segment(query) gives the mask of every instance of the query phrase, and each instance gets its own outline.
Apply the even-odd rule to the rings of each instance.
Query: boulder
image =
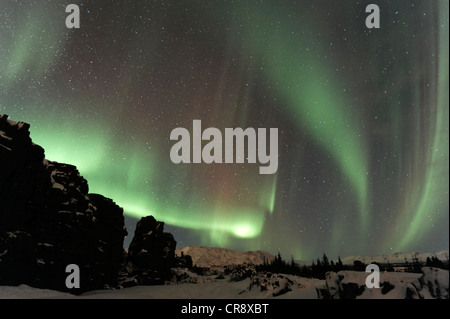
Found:
[[[170,279],[171,275],[170,269],[175,265],[175,254],[176,242],[172,234],[164,232],[164,223],[158,221],[152,216],[142,217],[136,226],[135,234],[130,244],[128,251],[128,260],[131,265],[132,271],[132,275],[136,275],[141,278],[143,284],[160,284]]]
[[[332,299],[340,299],[341,293],[342,293],[342,289],[340,285],[340,280],[338,274],[330,271],[325,274],[326,284],[327,289],[329,293],[329,298]]]
[[[450,271],[433,267],[423,267],[422,269],[423,275],[419,279],[422,288],[420,292],[421,297],[427,299],[449,299],[449,272]]]

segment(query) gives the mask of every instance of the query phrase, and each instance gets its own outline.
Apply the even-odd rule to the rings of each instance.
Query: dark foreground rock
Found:
[[[124,223],[123,209],[112,200],[98,194],[90,194],[88,183],[80,174],[75,166],[46,160],[43,148],[33,143],[30,137],[29,125],[25,123],[9,121],[6,115],[0,115],[0,285],[15,285],[26,284],[34,287],[81,293],[85,291],[113,287],[124,287],[139,284],[161,284],[171,278],[171,269],[176,263],[192,267],[192,260],[189,256],[175,260],[176,243],[172,235],[164,232],[164,223],[157,221],[151,216],[142,218],[139,222],[128,253],[123,249],[123,241],[127,233]],[[71,264],[76,264],[80,270],[80,289],[70,289],[66,288],[66,267]]]
[[[128,250],[128,269],[132,276],[134,276],[139,284],[161,284],[170,279],[172,274],[170,270],[175,264],[175,256],[176,242],[171,234],[164,231],[164,223],[155,220],[154,216],[148,216],[141,219],[137,224],[134,236]]]
[[[45,160],[43,148],[32,143],[29,131],[29,124],[9,121],[3,114],[0,118],[0,285],[12,285],[27,284],[35,287],[66,290],[65,280],[68,275],[65,271],[67,264],[77,264],[80,268],[80,292],[93,289],[98,289],[117,284],[119,270],[124,253],[123,240],[127,233],[124,224],[123,210],[111,200],[97,194],[88,194],[89,189],[87,181],[81,176],[75,166],[53,162]]]
[[[326,272],[326,284],[321,288],[316,288],[319,299],[419,299],[449,299],[449,271],[442,269],[430,267],[422,267],[422,274],[414,273],[406,273],[386,272],[380,273],[380,288],[369,288],[364,284],[368,273],[362,272],[354,271]]]

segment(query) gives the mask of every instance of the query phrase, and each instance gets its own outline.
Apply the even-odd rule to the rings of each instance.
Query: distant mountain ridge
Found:
[[[417,252],[405,253],[396,252],[398,253],[380,255],[376,256],[348,256],[342,259],[343,264],[352,264],[354,260],[359,260],[366,264],[373,262],[382,263],[404,263],[406,259],[408,262],[412,262],[413,258],[417,257],[419,261],[425,262],[428,257],[436,256],[439,260],[444,261],[448,260],[449,256],[449,250],[444,250],[434,253],[421,253]]]
[[[223,248],[196,246],[189,246],[181,249],[176,249],[176,255],[180,257],[182,252],[185,255],[189,255],[192,257],[193,265],[196,265],[200,267],[223,266],[232,265],[236,265],[245,263],[258,265],[259,264],[263,264],[265,259],[268,262],[274,259],[274,256],[264,251],[248,251],[244,252]]]
[[[244,252],[225,248],[198,246],[188,246],[181,249],[176,249],[176,255],[181,257],[181,253],[192,256],[193,264],[202,267],[236,265],[246,263],[258,265],[264,263],[264,261],[269,262],[273,260],[274,256],[267,252],[259,250],[255,251],[248,251]],[[375,256],[348,256],[341,259],[344,265],[352,265],[355,260],[359,260],[366,264],[374,262],[383,263],[404,263],[406,258],[407,262],[412,262],[413,257],[417,256],[420,261],[425,262],[428,257],[435,256],[442,261],[448,260],[449,254],[449,250],[443,250],[436,253],[417,253],[419,252],[386,254]],[[302,265],[308,265],[312,262],[302,261],[296,261]]]

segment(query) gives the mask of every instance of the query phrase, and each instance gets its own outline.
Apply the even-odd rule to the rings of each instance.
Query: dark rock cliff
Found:
[[[7,115],[0,115],[0,285],[12,285],[27,284],[31,286],[66,291],[65,281],[68,275],[65,271],[67,264],[77,264],[80,269],[80,288],[75,293],[119,285],[119,272],[123,277],[123,264],[130,264],[134,276],[139,274],[140,283],[160,283],[167,277],[174,262],[174,252],[176,243],[172,235],[163,232],[164,223],[158,222],[152,217],[143,218],[139,223],[127,256],[123,248],[123,241],[127,233],[124,223],[123,209],[117,205],[113,201],[98,194],[89,194],[88,182],[82,177],[75,166],[46,160],[43,148],[33,143],[30,137],[29,125],[25,123],[9,121]]]

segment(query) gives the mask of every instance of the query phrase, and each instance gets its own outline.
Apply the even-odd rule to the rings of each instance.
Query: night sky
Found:
[[[449,1],[328,1],[308,0],[286,1],[138,1],[99,0],[91,1],[22,1],[0,0],[0,113],[8,114],[12,120],[30,122],[33,141],[45,148],[48,159],[76,165],[89,184],[91,192],[103,194],[124,208],[130,241],[138,217],[152,215],[166,223],[166,230],[172,232],[180,247],[202,245],[247,250],[263,250],[302,260],[311,260],[325,253],[332,258],[350,255],[374,255],[398,252],[435,252],[449,247]],[[201,119],[203,128],[279,128],[279,164],[277,174],[259,175],[259,164],[173,164],[170,159],[170,131],[181,126],[192,132],[193,119]],[[381,12],[381,29],[367,29],[365,6],[370,3],[379,4]],[[77,3],[81,10],[81,29],[67,29],[65,6]]]

